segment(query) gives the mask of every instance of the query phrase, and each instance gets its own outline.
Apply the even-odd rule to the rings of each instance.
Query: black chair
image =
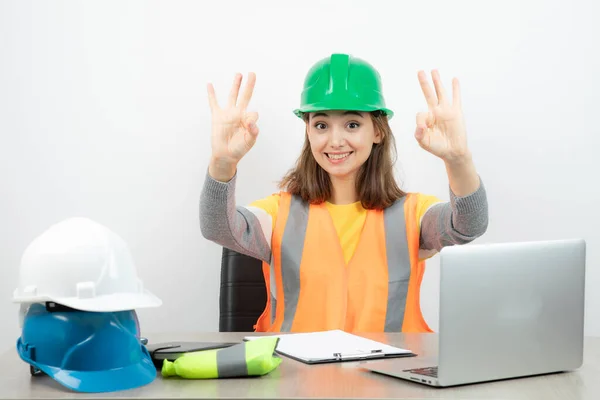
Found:
[[[219,312],[219,332],[254,332],[254,326],[258,318],[263,312],[267,302],[266,291],[262,269],[262,261],[223,247],[221,266]]]

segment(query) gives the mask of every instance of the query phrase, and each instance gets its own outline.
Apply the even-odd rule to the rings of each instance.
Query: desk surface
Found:
[[[69,391],[46,376],[31,377],[28,365],[22,362],[13,348],[2,353],[2,372],[0,376],[0,397],[16,399],[57,398],[67,399],[78,398],[193,398],[316,399],[333,398],[458,399],[540,399],[549,400],[600,399],[600,338],[586,338],[584,364],[579,371],[449,388],[433,388],[360,369],[364,362],[350,362],[310,366],[284,357],[278,369],[263,377],[238,379],[184,380],[177,378],[163,379],[158,372],[156,381],[144,387],[120,392],[100,394],[84,394]],[[437,336],[432,334],[370,334],[364,336],[393,345],[410,349],[420,354],[418,358],[394,360],[394,362],[413,362],[417,359],[424,361],[437,351]],[[177,340],[188,341],[239,341],[246,335],[239,333],[201,333],[197,334],[164,334],[146,335],[151,343]]]

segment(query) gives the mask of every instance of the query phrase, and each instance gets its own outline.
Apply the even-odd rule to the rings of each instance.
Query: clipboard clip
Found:
[[[383,352],[381,349],[375,349],[368,352],[345,353],[341,353],[339,352],[333,353],[333,355],[334,359],[338,360],[351,359],[359,359],[382,356]]]

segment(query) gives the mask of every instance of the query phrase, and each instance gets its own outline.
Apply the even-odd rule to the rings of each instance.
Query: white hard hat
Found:
[[[129,310],[160,306],[162,301],[146,289],[138,276],[132,256],[123,239],[105,227],[87,218],[69,218],[52,226],[32,241],[23,254],[20,267],[18,288],[14,291],[13,302],[26,303],[55,302],[77,310],[105,312]]]

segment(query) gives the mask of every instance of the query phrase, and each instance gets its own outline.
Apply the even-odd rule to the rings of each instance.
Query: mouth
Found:
[[[325,154],[329,160],[333,163],[340,163],[344,161],[352,154],[353,154],[353,150],[348,152],[342,153],[325,153]]]

